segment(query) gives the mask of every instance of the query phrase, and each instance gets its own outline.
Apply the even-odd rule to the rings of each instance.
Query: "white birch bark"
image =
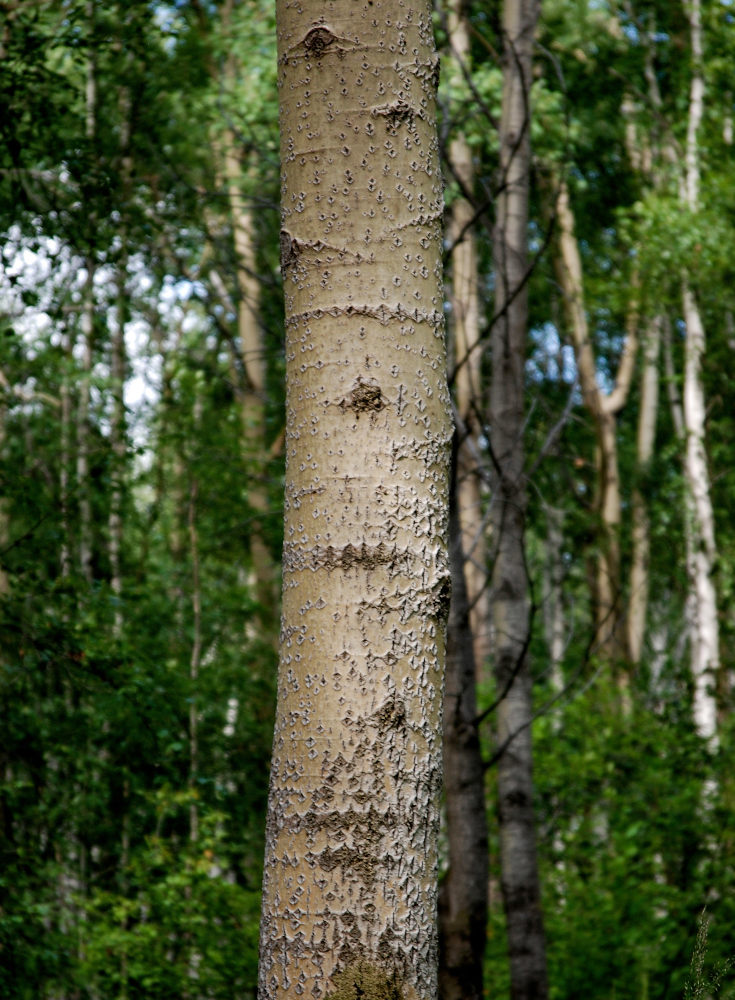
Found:
[[[430,5],[424,0],[402,6],[343,1],[277,4],[282,180],[282,262],[286,308],[287,414],[282,623],[277,708],[267,825],[259,980],[260,998],[436,997],[436,942],[437,853],[444,628],[448,606],[447,473],[451,429],[444,352],[441,274],[442,195],[435,118],[436,59]]]
[[[705,331],[696,297],[687,274],[682,279],[682,304],[686,331],[683,400],[685,443],[684,467],[687,493],[687,517],[691,539],[688,548],[688,566],[692,599],[691,665],[695,688],[694,707],[695,724],[701,736],[709,740],[716,740],[717,714],[715,690],[720,666],[717,597],[714,580],[716,546],[705,441],[706,408],[702,378],[702,361],[705,351]],[[686,171],[683,188],[684,203],[691,213],[697,213],[700,180],[698,134],[704,108],[704,93],[701,9],[700,0],[691,0],[687,7],[693,65],[687,126]]]
[[[645,632],[650,584],[650,520],[647,504],[639,485],[635,485],[632,496],[632,541],[633,547],[627,620],[626,624],[628,655],[633,666],[640,663]],[[638,478],[646,474],[653,454],[658,406],[659,382],[659,359],[661,339],[662,317],[657,315],[648,325],[644,346],[644,364],[641,383],[641,393],[638,419],[636,464]]]

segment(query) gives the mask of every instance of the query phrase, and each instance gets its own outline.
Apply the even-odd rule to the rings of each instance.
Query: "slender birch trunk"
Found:
[[[644,345],[644,358],[637,432],[636,467],[636,482],[632,496],[632,561],[630,577],[630,590],[626,625],[628,654],[631,664],[636,665],[641,661],[645,632],[650,586],[650,519],[646,500],[640,486],[640,479],[646,475],[653,455],[658,407],[659,381],[659,359],[663,319],[660,315],[653,318],[648,325]]]
[[[530,176],[530,98],[533,40],[539,9],[538,0],[505,0],[503,11],[503,93],[500,144],[501,190],[497,206],[494,257],[497,319],[491,333],[492,369],[489,418],[494,476],[491,515],[493,550],[492,588],[495,677],[500,700],[497,711],[498,769],[497,777],[502,895],[506,914],[512,1000],[536,1000],[548,996],[545,938],[541,908],[533,798],[531,727],[532,713],[531,677],[528,650],[530,631],[530,607],[524,536],[526,503],[523,428],[524,376],[528,315],[527,292],[527,231]]]
[[[408,8],[364,2],[306,0],[299,4],[277,4],[282,180],[282,256],[286,309],[287,414],[282,626],[277,707],[267,824],[260,964],[260,998],[347,998],[387,996],[433,1000],[437,989],[436,927],[438,810],[441,781],[441,700],[449,578],[447,544],[447,478],[451,425],[443,334],[441,251],[442,194],[435,117],[436,58],[430,4],[422,0]]]
[[[670,412],[673,426],[677,437],[682,443],[685,439],[683,404],[677,385],[677,376],[673,357],[671,321],[665,314],[663,326],[663,348],[665,381]],[[680,638],[682,647],[688,641],[691,645],[695,621],[695,610],[694,606],[695,594],[690,585],[690,568],[692,564],[692,553],[691,549],[693,536],[691,522],[685,515],[684,525],[685,555],[688,585],[684,609],[684,624]]]
[[[706,739],[716,742],[717,718],[716,688],[720,678],[719,625],[715,582],[716,546],[705,442],[706,408],[701,370],[706,346],[705,332],[696,296],[688,274],[683,272],[681,284],[682,311],[686,332],[684,365],[683,400],[677,396],[669,330],[664,327],[664,354],[669,400],[676,432],[684,440],[685,520],[684,526],[688,583],[686,622],[689,636],[691,669],[695,687],[694,718],[698,732]],[[684,167],[679,183],[679,201],[691,214],[698,211],[700,178],[699,130],[704,110],[703,44],[702,39],[701,0],[691,0],[684,5],[689,28],[692,62]],[[649,53],[646,67],[650,101],[659,112],[662,102],[652,58]],[[680,159],[673,136],[668,136],[660,152],[668,167],[678,168]]]
[[[705,352],[705,331],[696,297],[688,275],[684,273],[682,281],[683,316],[686,328],[683,403],[685,446],[686,514],[692,539],[688,547],[688,566],[692,599],[691,667],[695,685],[694,716],[698,732],[706,739],[715,741],[717,727],[716,686],[720,668],[718,611],[714,574],[717,556],[705,441],[706,408],[702,378],[702,362]],[[700,0],[690,0],[686,7],[689,24],[693,67],[689,103],[686,150],[686,172],[682,194],[684,203],[691,214],[698,210],[700,176],[698,135],[704,107],[704,93],[701,6]]]
[[[569,329],[572,337],[584,404],[593,418],[597,441],[596,461],[598,490],[597,505],[600,521],[600,540],[595,581],[597,648],[602,655],[613,662],[620,662],[624,655],[620,567],[620,544],[621,498],[617,450],[616,417],[626,402],[632,378],[637,347],[637,305],[632,303],[624,349],[613,390],[607,394],[599,387],[596,376],[596,363],[585,310],[582,263],[575,231],[574,217],[566,181],[560,180],[555,204],[559,234],[559,254],[556,265],[563,296]]]

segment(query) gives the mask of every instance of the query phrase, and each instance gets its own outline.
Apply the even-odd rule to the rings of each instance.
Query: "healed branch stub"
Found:
[[[264,877],[259,996],[265,998],[433,998],[436,994],[436,881],[444,632],[448,605],[447,480],[451,419],[446,378],[441,277],[442,194],[435,120],[436,67],[430,5],[425,1],[284,0],[277,7],[282,178],[282,264],[286,311],[287,410],[282,632]]]

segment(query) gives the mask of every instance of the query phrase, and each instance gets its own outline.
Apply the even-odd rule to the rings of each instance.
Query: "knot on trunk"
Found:
[[[281,269],[283,274],[297,259],[298,253],[300,248],[297,240],[293,238],[289,232],[284,229],[280,231],[280,247]]]
[[[400,99],[392,103],[374,108],[371,113],[373,117],[384,117],[388,125],[395,128],[402,122],[410,123],[413,119],[414,115],[414,109],[405,101]]]
[[[343,410],[350,409],[354,411],[358,417],[361,412],[376,413],[385,408],[386,404],[382,396],[382,391],[378,383],[372,380],[364,381],[359,377],[348,396],[340,402],[340,406]]]
[[[324,53],[336,40],[336,36],[327,28],[323,26],[315,26],[309,30],[304,40],[303,44],[308,53],[320,58]]]

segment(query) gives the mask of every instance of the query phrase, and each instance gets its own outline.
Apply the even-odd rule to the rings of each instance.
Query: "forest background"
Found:
[[[0,298],[0,996],[11,998],[254,997],[264,822],[274,705],[282,518],[284,394],[274,10],[269,1],[176,4],[9,0],[0,5],[0,215],[3,237]],[[535,816],[551,997],[642,998],[725,995],[735,925],[732,718],[734,500],[735,192],[732,169],[735,11],[728,0],[696,4],[642,0],[544,0],[536,36],[529,122],[532,144],[525,422],[527,512],[525,558],[533,613],[528,648],[533,685]],[[494,206],[503,187],[498,139],[503,71],[500,2],[437,5],[434,22],[442,63],[439,107],[446,190],[446,305],[456,417],[466,447],[457,482],[476,669],[476,719],[483,759],[490,867],[484,970],[487,996],[509,995],[495,812],[497,699],[491,671],[492,463],[487,418],[496,294],[493,265]]]

